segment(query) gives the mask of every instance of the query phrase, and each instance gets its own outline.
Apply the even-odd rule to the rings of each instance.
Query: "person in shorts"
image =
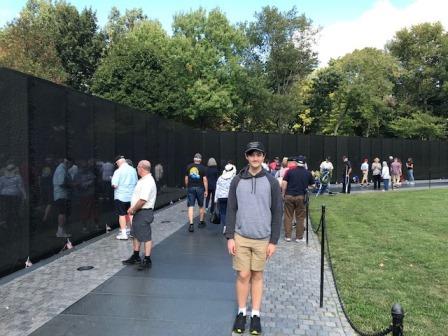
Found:
[[[200,220],[198,227],[203,229],[206,225],[204,220],[205,216],[204,198],[206,198],[208,193],[208,183],[206,175],[206,168],[201,164],[202,158],[201,154],[197,153],[194,156],[194,162],[188,165],[186,169],[185,181],[185,185],[187,190],[187,199],[188,215],[189,225],[188,232],[194,232],[194,223],[193,225],[194,209],[195,203],[197,202],[200,212],[199,216]]]
[[[156,199],[157,191],[155,181],[150,171],[151,169],[150,161],[143,160],[138,163],[137,170],[138,174],[141,178],[137,183],[132,196],[131,205],[127,212],[131,216],[133,216],[132,222],[131,233],[133,240],[133,254],[127,259],[122,262],[126,265],[139,264],[138,270],[148,269],[153,265],[150,257],[152,246],[152,237],[151,224],[154,219],[154,215],[153,211]],[[141,243],[144,243],[144,258],[141,260],[140,253]]]
[[[114,191],[114,202],[116,214],[119,218],[120,232],[115,238],[119,240],[127,240],[130,229],[128,226],[128,210],[130,206],[130,203],[133,192],[138,179],[136,170],[127,163],[124,156],[119,155],[115,159],[115,163],[118,168],[114,173],[111,180],[111,184]]]
[[[367,157],[365,158],[362,163],[360,168],[363,175],[360,183],[360,186],[369,186],[368,177],[369,166]]]
[[[253,336],[261,333],[260,309],[263,291],[263,276],[266,260],[274,254],[280,234],[282,213],[282,201],[279,183],[269,172],[262,168],[265,157],[265,151],[262,143],[255,141],[248,144],[245,151],[245,155],[249,165],[241,171],[231,182],[228,199],[226,232],[228,252],[233,256],[233,268],[237,271],[236,290],[238,305],[238,310],[233,327],[233,332],[242,334],[245,330],[248,294],[251,290],[252,306],[251,313],[250,332]]]

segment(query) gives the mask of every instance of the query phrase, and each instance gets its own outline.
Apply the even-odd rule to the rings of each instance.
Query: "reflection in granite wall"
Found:
[[[177,135],[174,131],[175,123],[165,122],[136,110],[95,97],[83,94],[62,86],[6,69],[0,69],[0,112],[3,120],[0,124],[0,276],[24,267],[28,256],[33,262],[58,252],[64,247],[68,238],[74,245],[105,232],[107,225],[112,228],[117,227],[117,218],[114,213],[111,177],[115,169],[114,158],[120,154],[131,160],[135,167],[141,159],[150,159],[158,187],[156,209],[184,197],[183,182],[183,168],[198,149],[191,149],[191,153],[177,154],[175,148]]]
[[[0,71],[0,114],[1,118],[0,125],[0,271],[13,270],[18,260],[24,261],[29,254],[30,247],[29,240],[30,235],[29,218],[29,204],[31,196],[29,182],[31,169],[29,165],[28,134],[28,119],[27,112],[28,106],[27,87],[28,83],[25,75],[8,71]]]

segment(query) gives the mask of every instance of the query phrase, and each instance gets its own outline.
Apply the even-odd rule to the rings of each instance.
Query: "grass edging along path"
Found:
[[[379,331],[390,324],[390,310],[393,303],[399,302],[405,311],[404,327],[406,336],[448,335],[448,189],[419,191],[395,191],[345,195],[311,197],[310,208],[311,219],[315,227],[319,223],[321,204],[326,204],[326,219],[328,238],[337,284],[349,317],[361,331]]]

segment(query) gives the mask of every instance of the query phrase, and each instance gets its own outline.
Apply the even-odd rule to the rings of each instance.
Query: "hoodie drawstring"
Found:
[[[250,193],[256,194],[256,177],[254,176],[252,176],[252,192]]]

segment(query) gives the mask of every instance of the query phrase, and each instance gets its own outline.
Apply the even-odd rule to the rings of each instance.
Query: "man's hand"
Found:
[[[276,249],[276,245],[271,243],[269,243],[267,248],[266,255],[266,259],[268,259],[275,253]]]
[[[130,207],[127,212],[127,213],[129,216],[133,216],[135,213],[135,212],[132,207]]]
[[[235,242],[234,239],[230,239],[227,241],[227,245],[229,254],[235,256],[236,250]]]

